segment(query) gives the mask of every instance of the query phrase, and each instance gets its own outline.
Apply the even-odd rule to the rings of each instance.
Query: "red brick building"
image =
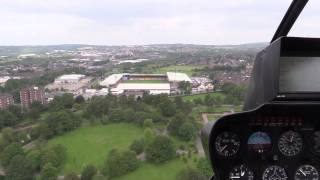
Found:
[[[30,88],[25,88],[20,91],[20,96],[21,106],[27,108],[29,108],[32,103],[35,102],[40,102],[41,104],[45,104],[45,99],[44,90],[40,88],[36,87],[28,87]]]
[[[0,94],[0,109],[4,109],[8,107],[10,105],[14,104],[14,99],[12,95],[8,94]]]

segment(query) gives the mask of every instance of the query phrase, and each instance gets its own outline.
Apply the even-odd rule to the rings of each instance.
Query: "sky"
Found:
[[[240,44],[256,42],[268,42],[272,37],[285,12],[292,0],[1,0],[0,13],[0,45],[37,45],[70,44],[115,45],[167,44],[181,43],[190,44],[222,45],[229,44]],[[312,0],[293,29],[292,34],[300,36],[320,35],[320,24],[314,22],[319,22],[320,18],[317,12],[320,6],[320,0]]]

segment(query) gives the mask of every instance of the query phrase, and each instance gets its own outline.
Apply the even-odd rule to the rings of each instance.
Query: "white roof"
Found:
[[[70,74],[68,75],[63,75],[57,78],[57,80],[78,80],[84,77],[85,77],[85,75],[79,74]]]
[[[8,76],[3,76],[5,77],[0,77],[0,82],[1,84],[6,82],[10,79],[12,79]]]
[[[169,81],[171,82],[174,81],[172,82],[177,81],[175,82],[185,81],[192,82],[190,78],[184,73],[168,72],[167,71],[167,76]]]
[[[116,84],[120,79],[121,81],[121,77],[122,78],[124,74],[113,74],[107,77],[107,78],[100,82],[100,85],[103,86],[107,86]]]
[[[170,84],[168,83],[120,83],[117,87],[117,89],[122,90],[170,90]]]

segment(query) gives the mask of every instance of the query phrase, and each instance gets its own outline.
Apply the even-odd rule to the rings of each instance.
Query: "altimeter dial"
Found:
[[[287,131],[281,135],[279,140],[278,143],[278,147],[281,153],[286,156],[294,156],[298,154],[302,151],[303,145],[303,141],[301,136],[299,133],[292,131]]]

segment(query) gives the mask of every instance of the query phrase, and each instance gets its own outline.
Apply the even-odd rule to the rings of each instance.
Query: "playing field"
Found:
[[[108,153],[111,149],[116,148],[120,150],[126,150],[130,145],[132,141],[142,136],[143,132],[143,129],[131,124],[120,123],[122,124],[99,125],[95,126],[85,126],[66,134],[62,136],[57,137],[49,141],[48,144],[49,146],[55,144],[62,144],[67,148],[68,158],[62,173],[74,172],[79,173],[85,165],[90,163],[100,167],[103,163]]]
[[[154,73],[159,73],[174,72],[178,72],[185,73],[190,76],[194,73],[195,69],[201,69],[206,66],[200,65],[170,65],[172,66],[162,67],[155,70],[156,72]]]

